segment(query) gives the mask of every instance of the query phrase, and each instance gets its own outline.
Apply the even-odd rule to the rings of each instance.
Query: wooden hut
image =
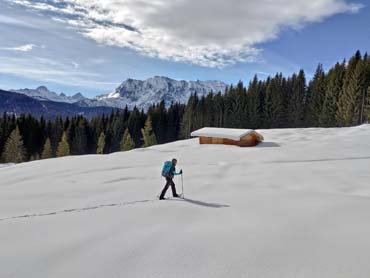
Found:
[[[242,147],[248,147],[255,146],[259,143],[263,141],[264,139],[262,135],[253,130],[247,129],[240,129],[218,128],[214,128],[207,127],[200,129],[191,133],[191,137],[199,137],[199,144],[217,144],[234,145]]]

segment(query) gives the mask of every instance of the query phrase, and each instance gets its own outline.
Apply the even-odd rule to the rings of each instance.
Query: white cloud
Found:
[[[46,1],[36,0],[12,0],[17,4],[36,10],[52,13],[54,18],[76,28],[85,36],[103,44],[133,49],[142,54],[152,57],[195,64],[210,67],[221,67],[240,62],[249,62],[259,60],[260,50],[257,44],[276,38],[283,29],[291,28],[295,29],[303,27],[307,24],[321,21],[328,17],[340,13],[356,13],[362,8],[361,4],[350,3],[345,0],[237,0],[126,0],[53,0]]]
[[[6,47],[0,48],[0,49],[4,50],[15,51],[24,52],[28,52],[32,50],[34,48],[38,46],[34,44],[26,44],[24,45],[17,46],[11,47]]]

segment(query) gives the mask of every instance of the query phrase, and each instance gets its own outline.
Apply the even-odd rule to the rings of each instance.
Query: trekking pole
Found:
[[[182,188],[182,194],[183,196],[181,197],[185,198],[184,193],[183,180],[183,175],[181,172],[181,176]]]

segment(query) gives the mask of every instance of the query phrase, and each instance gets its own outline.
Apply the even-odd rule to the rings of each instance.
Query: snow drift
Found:
[[[370,272],[370,220],[370,125],[350,128],[259,130],[266,140],[255,148],[243,148],[221,145],[199,145],[197,138],[133,151],[102,156],[95,155],[45,160],[21,164],[0,169],[0,277],[235,277],[368,277]],[[178,169],[184,169],[185,200],[158,201],[155,197],[165,182],[159,177],[163,161],[174,157],[179,159]],[[181,193],[181,181],[177,179],[177,188]]]

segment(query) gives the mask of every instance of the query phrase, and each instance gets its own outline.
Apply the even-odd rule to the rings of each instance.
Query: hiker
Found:
[[[175,197],[179,198],[180,196],[177,194],[174,181],[173,180],[174,176],[182,174],[182,168],[179,173],[176,173],[176,169],[175,168],[177,163],[177,159],[172,159],[172,161],[170,162],[165,162],[169,164],[167,165],[165,164],[164,168],[165,170],[162,173],[162,174],[166,179],[166,183],[159,198],[161,200],[165,199],[164,197],[169,186],[171,186],[173,197]],[[165,168],[169,167],[166,169]]]

